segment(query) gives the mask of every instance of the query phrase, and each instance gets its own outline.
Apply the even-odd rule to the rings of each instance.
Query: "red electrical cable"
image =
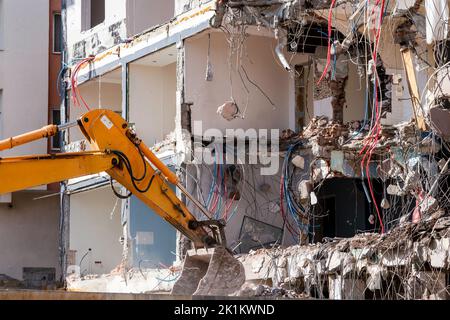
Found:
[[[232,199],[231,200],[229,204],[230,205],[225,205],[225,211],[224,216],[226,222],[228,219],[228,212],[229,210],[233,204],[235,200],[237,193],[238,192],[235,192]]]
[[[80,93],[79,91],[78,84],[78,74],[79,72],[85,64],[93,60],[95,58],[93,57],[89,57],[82,60],[74,67],[71,78],[72,95],[72,100],[75,106],[77,106],[81,107],[80,98],[83,105],[89,112],[90,109],[87,103]]]
[[[329,11],[328,20],[328,43],[327,58],[327,62],[323,72],[318,82],[317,81],[318,86],[327,73],[328,71],[329,66],[331,62],[331,46],[332,26],[332,16],[334,5],[335,7],[336,0],[332,0]]]
[[[370,162],[374,151],[379,141],[381,133],[381,114],[382,114],[378,99],[378,86],[379,86],[376,67],[378,54],[377,53],[385,7],[385,0],[381,0],[381,5],[379,21],[379,25],[375,35],[375,44],[373,52],[373,59],[374,63],[373,65],[374,71],[373,71],[375,79],[374,83],[375,89],[375,122],[370,130],[368,139],[364,146],[360,152],[361,155],[365,150],[366,152],[361,162],[361,168],[364,172],[364,163],[366,164],[365,169],[369,187],[371,197],[374,203],[377,213],[381,228],[381,233],[384,234],[385,230],[383,220],[374,194],[373,185],[371,181],[370,168]],[[380,3],[380,0],[376,0],[375,7]]]
[[[211,207],[210,212],[216,211],[215,210],[216,208],[219,200],[219,196],[220,192],[219,187],[220,175],[218,174],[217,176],[216,185],[215,184],[214,199],[212,205],[212,209]],[[220,167],[221,166],[217,163],[216,162],[217,174],[218,172],[219,173]]]
[[[280,211],[286,227],[293,237],[294,236],[300,236],[300,234],[290,223],[284,210],[284,201],[283,203],[284,195],[284,190],[283,186],[284,180],[284,175],[281,175],[280,186]]]

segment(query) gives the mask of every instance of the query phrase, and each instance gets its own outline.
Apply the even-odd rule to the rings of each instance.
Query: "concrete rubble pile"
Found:
[[[417,224],[406,223],[384,235],[369,233],[360,234],[348,239],[329,239],[323,243],[274,249],[261,249],[239,257],[246,270],[247,282],[253,284],[253,290],[247,288],[241,291],[240,295],[256,295],[267,291],[258,283],[271,283],[274,288],[284,288],[292,290],[296,295],[287,293],[288,296],[312,296],[316,298],[347,299],[363,299],[368,295],[381,298],[402,299],[410,298],[417,299],[445,299],[450,289],[446,283],[445,275],[450,269],[450,218],[437,215]]]

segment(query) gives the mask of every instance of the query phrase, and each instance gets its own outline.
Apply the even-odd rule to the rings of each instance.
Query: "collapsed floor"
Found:
[[[252,173],[242,177],[249,170],[243,165],[216,162],[210,167],[197,163],[194,169],[174,164],[186,183],[216,216],[227,219],[233,252],[244,265],[247,283],[236,295],[300,298],[361,299],[447,299],[449,286],[449,235],[450,221],[446,216],[450,209],[448,195],[449,133],[447,120],[449,112],[446,71],[448,66],[447,41],[435,30],[425,30],[424,21],[431,10],[421,1],[407,1],[401,4],[366,4],[361,1],[220,1],[211,28],[223,27],[226,37],[215,31],[186,40],[181,56],[187,53],[186,74],[174,74],[175,58],[171,59],[170,77],[180,82],[186,77],[189,81],[180,85],[187,91],[181,107],[182,127],[189,131],[194,120],[204,120],[208,128],[238,126],[237,121],[251,128],[250,117],[255,127],[287,125],[284,117],[295,124],[281,135],[280,156],[281,170],[269,183]],[[131,269],[104,276],[68,276],[68,290],[135,292],[170,291],[179,274],[179,268],[159,270],[138,267],[133,260]],[[259,64],[267,66],[267,73],[286,71],[281,85],[266,81],[271,76],[247,74],[240,57],[251,53],[261,58],[265,41],[276,40],[275,49]],[[207,94],[221,90],[226,80],[232,82],[231,72],[237,70],[244,87],[242,97],[232,91],[232,101],[226,102]],[[159,145],[156,149],[188,153],[192,152],[189,138],[180,138],[177,129],[168,143]],[[338,204],[338,185],[325,185],[334,179],[353,182],[354,188],[343,191],[355,194],[355,203]],[[235,66],[229,63],[230,74],[213,70],[219,66],[213,55],[238,61]],[[275,35],[266,38],[247,34],[248,27],[254,35],[262,25]],[[206,81],[198,66],[204,64],[201,52],[207,45],[208,49]],[[202,138],[203,147],[218,150],[217,155],[227,148]],[[295,95],[295,111],[288,108],[287,95]],[[252,104],[269,104],[274,110],[256,109]],[[275,95],[286,108],[276,109],[272,99]],[[254,87],[252,100],[243,77]],[[266,83],[272,89],[264,91],[257,83]],[[434,29],[445,28],[433,18]],[[273,229],[255,232],[263,224]],[[135,122],[142,120],[145,128],[146,117],[136,116]],[[218,48],[210,55],[211,40]],[[292,77],[295,88],[285,89]],[[241,198],[249,203],[245,208],[240,207]],[[225,45],[229,45],[230,55],[223,54]],[[215,80],[219,87],[207,87],[205,83],[213,85]],[[244,112],[238,107],[247,101]],[[155,134],[148,134],[149,139],[155,140]],[[175,85],[170,93],[175,99]],[[250,219],[248,231],[243,226]],[[139,99],[132,93],[132,102]],[[215,106],[224,102],[215,113]],[[385,30],[393,31],[392,38]],[[291,246],[293,240],[300,245]]]

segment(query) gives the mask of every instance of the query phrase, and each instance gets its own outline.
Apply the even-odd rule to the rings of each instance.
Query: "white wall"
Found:
[[[157,142],[164,140],[169,133],[175,130],[176,98],[176,87],[177,83],[176,76],[176,64],[173,63],[166,66],[160,67],[154,67],[134,64],[130,64],[129,96],[129,112],[130,122],[135,124],[135,128],[139,136],[150,146]]]
[[[186,66],[185,77],[186,101],[193,102],[192,114],[193,120],[203,120],[203,128],[217,128],[223,131],[227,128],[284,129],[289,128],[293,122],[289,120],[295,107],[295,93],[293,89],[294,79],[279,63],[274,54],[275,40],[271,38],[253,35],[246,39],[245,49],[240,58],[242,64],[246,70],[249,78],[259,86],[270,98],[275,104],[275,109],[259,90],[247,80],[243,71],[240,72],[250,92],[247,111],[245,119],[236,119],[230,122],[224,119],[216,113],[219,106],[226,102],[231,100],[231,94],[228,58],[229,54],[229,47],[223,33],[211,33],[211,61],[214,72],[214,77],[212,82],[205,81],[208,44],[208,37],[206,33],[186,41]],[[232,78],[234,98],[243,113],[246,106],[247,94],[239,75],[236,71],[236,57],[234,54]],[[303,55],[297,55],[294,60],[297,63],[306,61],[307,57]]]
[[[97,108],[107,109],[115,111],[121,111],[122,107],[122,93],[121,84],[106,82],[104,82],[101,77],[83,84],[78,87],[81,95],[91,109],[99,109]],[[88,111],[84,106],[81,107],[75,106],[71,98],[70,103],[70,121],[74,121]],[[73,142],[86,139],[77,126],[76,128],[70,129],[70,141]]]
[[[4,0],[0,0],[0,50],[3,50],[4,46],[4,9],[3,4]]]
[[[142,32],[154,26],[162,24],[167,22],[174,17],[174,1],[170,0],[169,1],[165,0],[127,0],[127,32],[128,36],[132,36]]]
[[[48,116],[48,55],[49,45],[48,41],[49,23],[49,4],[47,0],[3,0],[3,17],[2,21],[4,28],[4,51],[0,51],[0,87],[3,91],[3,120],[2,127],[3,135],[8,137],[39,128],[47,124]],[[43,140],[10,151],[0,152],[0,156],[6,156],[38,153],[47,153],[47,142]]]
[[[70,250],[76,250],[76,262],[78,266],[80,261],[89,248],[93,249],[84,259],[81,266],[81,270],[93,274],[106,274],[115,268],[120,264],[122,255],[122,247],[119,240],[122,235],[122,230],[120,214],[121,204],[119,200],[115,206],[117,200],[110,188],[104,188],[73,195],[70,197]],[[101,261],[101,264],[95,264],[95,261]]]
[[[58,241],[59,237],[59,197],[56,196],[38,200],[32,200],[47,194],[40,192],[19,192],[13,194],[13,207],[9,208],[7,204],[0,204],[0,274],[5,274],[19,280],[23,280],[22,275],[23,267],[50,268],[56,268],[56,278],[60,278]]]

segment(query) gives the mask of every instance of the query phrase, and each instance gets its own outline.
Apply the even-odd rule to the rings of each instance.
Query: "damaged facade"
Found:
[[[276,295],[339,299],[447,299],[449,282],[448,207],[448,75],[447,36],[448,2],[436,0],[384,2],[350,1],[230,1],[108,1],[96,8],[90,1],[63,1],[63,17],[66,34],[65,65],[61,83],[67,90],[62,113],[64,122],[74,121],[88,109],[105,108],[119,113],[134,126],[137,133],[182,180],[185,186],[216,218],[225,220],[228,245],[245,266],[247,282],[239,295]],[[70,290],[126,292],[169,291],[179,272],[177,268],[190,244],[134,197],[122,201],[111,190],[109,178],[105,173],[66,182],[62,189],[62,266]],[[265,151],[277,161],[277,173],[269,175],[261,174],[265,164],[258,162],[247,164],[252,155],[251,144],[267,141]],[[78,133],[70,131],[63,139],[64,151],[86,150],[87,144]],[[214,161],[207,164],[197,159],[197,150],[209,150]],[[115,192],[126,193],[112,181]],[[241,153],[236,146],[240,142],[245,146]],[[189,208],[196,213],[193,204],[186,200]],[[275,138],[269,130],[279,130]]]

